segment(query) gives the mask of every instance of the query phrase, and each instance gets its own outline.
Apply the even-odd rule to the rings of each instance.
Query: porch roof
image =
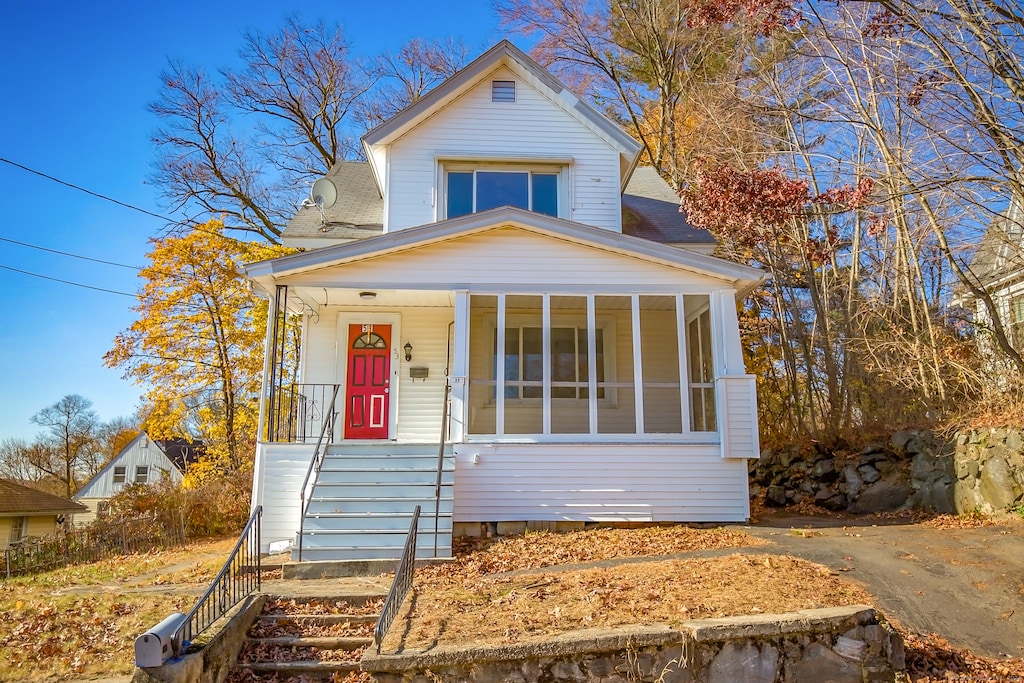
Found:
[[[245,273],[269,292],[272,288],[274,281],[284,277],[411,250],[499,228],[509,227],[567,242],[595,248],[659,265],[687,270],[730,282],[740,297],[758,285],[765,277],[763,272],[755,268],[687,250],[513,207],[502,207],[496,209],[402,230],[350,243],[340,244],[247,265]]]

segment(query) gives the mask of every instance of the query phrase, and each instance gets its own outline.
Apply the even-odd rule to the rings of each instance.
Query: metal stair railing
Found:
[[[397,566],[395,576],[386,598],[379,618],[374,628],[374,640],[378,655],[385,636],[397,615],[400,608],[413,584],[418,532],[418,525],[421,508],[418,504],[414,510],[408,534],[402,555]]]
[[[329,435],[333,435],[335,421],[338,413],[334,408],[340,385],[334,385],[334,390],[332,396],[313,455],[300,491],[300,520],[297,543],[298,549],[298,561],[302,560],[304,524],[312,492],[310,481],[315,470],[317,476],[313,481],[314,486],[318,478],[327,449],[325,443]]]
[[[451,388],[450,381],[446,379],[442,409],[441,429],[438,450],[435,491],[434,532],[433,556],[437,558],[439,529],[439,507],[442,485],[442,477],[449,418],[449,399]]]

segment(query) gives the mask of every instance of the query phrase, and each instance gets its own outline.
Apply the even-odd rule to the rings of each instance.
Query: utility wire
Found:
[[[107,265],[115,266],[137,271],[142,270],[141,267],[98,259],[90,257],[72,253],[49,248],[2,237],[0,237],[0,241],[11,243],[21,246],[84,260]]]
[[[23,165],[0,156],[0,161],[16,167],[25,171],[50,180],[57,183],[85,193],[98,198],[147,215],[172,223],[178,223],[172,219],[136,206],[87,189]]]
[[[74,286],[102,292],[135,298],[139,298],[137,295],[119,291],[92,286],[67,280],[60,279],[39,274],[23,270],[0,264],[0,269],[3,269],[39,278]]]

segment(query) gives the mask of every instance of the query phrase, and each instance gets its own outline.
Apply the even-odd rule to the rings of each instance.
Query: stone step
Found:
[[[248,638],[249,641],[265,645],[285,647],[306,647],[327,650],[345,650],[350,651],[365,647],[373,642],[372,637],[343,637],[321,636],[293,636],[295,637]]]
[[[238,669],[246,669],[257,674],[271,674],[279,676],[282,680],[287,680],[291,677],[302,676],[309,680],[309,677],[314,676],[321,680],[330,680],[331,675],[338,674],[342,675],[354,672],[358,672],[360,668],[358,660],[354,662],[311,661],[271,662],[254,662],[236,665]]]
[[[305,624],[321,626],[347,623],[360,624],[375,623],[378,617],[377,615],[361,614],[265,614],[258,617],[262,621],[286,621],[295,622],[300,625]]]

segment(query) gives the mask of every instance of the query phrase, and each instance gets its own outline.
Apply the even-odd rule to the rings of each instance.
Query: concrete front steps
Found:
[[[372,680],[359,670],[359,662],[366,649],[372,646],[372,632],[379,614],[380,600],[369,600],[364,598],[291,600],[279,598],[268,600],[261,615],[249,630],[245,644],[228,679],[229,683],[300,681],[306,682],[359,683]]]
[[[302,529],[292,550],[292,559],[306,561],[397,559],[401,556],[415,507],[421,507],[417,548],[417,558],[451,557],[454,472],[454,459],[450,447],[446,449],[442,470],[441,496],[438,502],[435,497],[437,470],[437,446],[428,444],[403,444],[332,446],[325,457],[311,494]],[[435,504],[438,508],[435,529]]]

